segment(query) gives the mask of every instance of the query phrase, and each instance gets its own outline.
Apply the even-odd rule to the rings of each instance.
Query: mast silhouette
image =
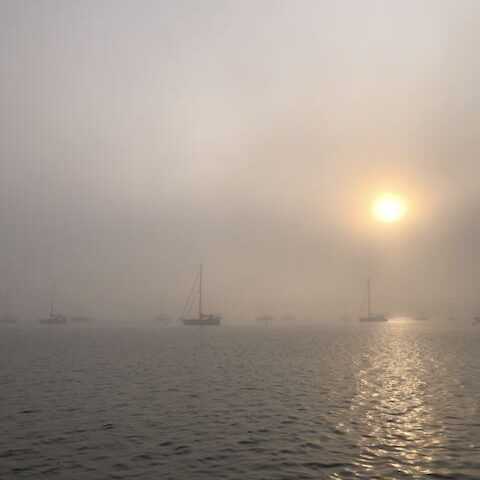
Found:
[[[52,287],[52,292],[50,302],[50,314],[48,318],[42,318],[38,319],[39,322],[45,324],[63,324],[67,323],[67,318],[65,315],[55,314],[55,302],[56,283],[54,280]]]
[[[371,279],[369,275],[367,278],[367,315],[364,317],[360,315],[359,322],[385,322],[389,320],[386,315],[382,313],[372,313],[371,290]]]
[[[204,313],[203,310],[203,264],[200,264],[199,270],[195,277],[193,286],[187,299],[181,318],[184,325],[191,326],[208,326],[219,325],[221,322],[221,316],[219,315]],[[194,307],[196,296],[198,293],[198,311],[197,318],[192,318],[188,316]]]

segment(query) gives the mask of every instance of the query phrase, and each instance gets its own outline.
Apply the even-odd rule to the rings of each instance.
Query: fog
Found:
[[[57,309],[63,313],[114,319],[145,319],[162,312],[178,315],[200,262],[205,264],[205,301],[207,310],[222,312],[227,322],[250,322],[263,309],[275,314],[329,320],[347,312],[358,315],[367,274],[372,274],[376,304],[396,315],[412,315],[419,292],[429,313],[442,317],[452,309],[459,315],[471,315],[480,286],[480,165],[479,161],[480,3],[473,1],[167,1],[1,1],[0,10],[0,298],[8,287],[10,309],[23,318],[36,318],[48,312],[52,282],[57,282]],[[370,199],[385,190],[399,193],[408,201],[408,216],[396,225],[379,225],[369,217]]]

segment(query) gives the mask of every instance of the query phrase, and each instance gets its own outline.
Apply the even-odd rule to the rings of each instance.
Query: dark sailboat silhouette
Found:
[[[49,317],[43,318],[38,319],[39,322],[43,324],[67,324],[67,316],[55,313],[54,305],[55,295],[56,284],[54,281],[52,289],[52,293],[50,305],[50,313]]]
[[[218,326],[221,322],[221,316],[214,314],[207,314],[202,311],[203,289],[203,265],[201,264],[198,272],[195,277],[193,285],[189,295],[187,298],[181,318],[184,325],[189,326]],[[197,296],[198,296],[198,312],[197,316],[190,316]]]
[[[370,276],[367,279],[367,316],[360,316],[359,319],[360,322],[387,322],[388,320],[387,316],[382,313],[371,313],[371,285]]]

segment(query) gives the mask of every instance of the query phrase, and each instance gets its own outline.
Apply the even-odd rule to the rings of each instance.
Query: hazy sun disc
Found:
[[[375,199],[372,208],[373,215],[378,221],[386,223],[391,223],[395,222],[404,216],[406,212],[406,204],[404,200],[397,196],[389,194],[385,194]]]

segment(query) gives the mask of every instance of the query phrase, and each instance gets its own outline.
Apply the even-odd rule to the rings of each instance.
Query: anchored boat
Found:
[[[218,326],[221,322],[221,315],[204,313],[202,309],[203,291],[203,266],[201,263],[198,273],[196,274],[192,288],[185,304],[181,319],[184,325],[189,326]],[[191,317],[192,311],[194,309],[197,297],[198,299],[198,307],[197,314]]]
[[[371,285],[370,277],[367,278],[367,316],[360,316],[359,321],[362,322],[387,322],[388,320],[387,315],[382,313],[372,313],[371,308]]]
[[[53,324],[51,325],[60,324],[67,324],[67,316],[55,313],[54,305],[55,295],[56,284],[54,281],[52,289],[52,293],[50,305],[50,313],[49,317],[43,318],[38,319],[39,323],[46,324]]]

